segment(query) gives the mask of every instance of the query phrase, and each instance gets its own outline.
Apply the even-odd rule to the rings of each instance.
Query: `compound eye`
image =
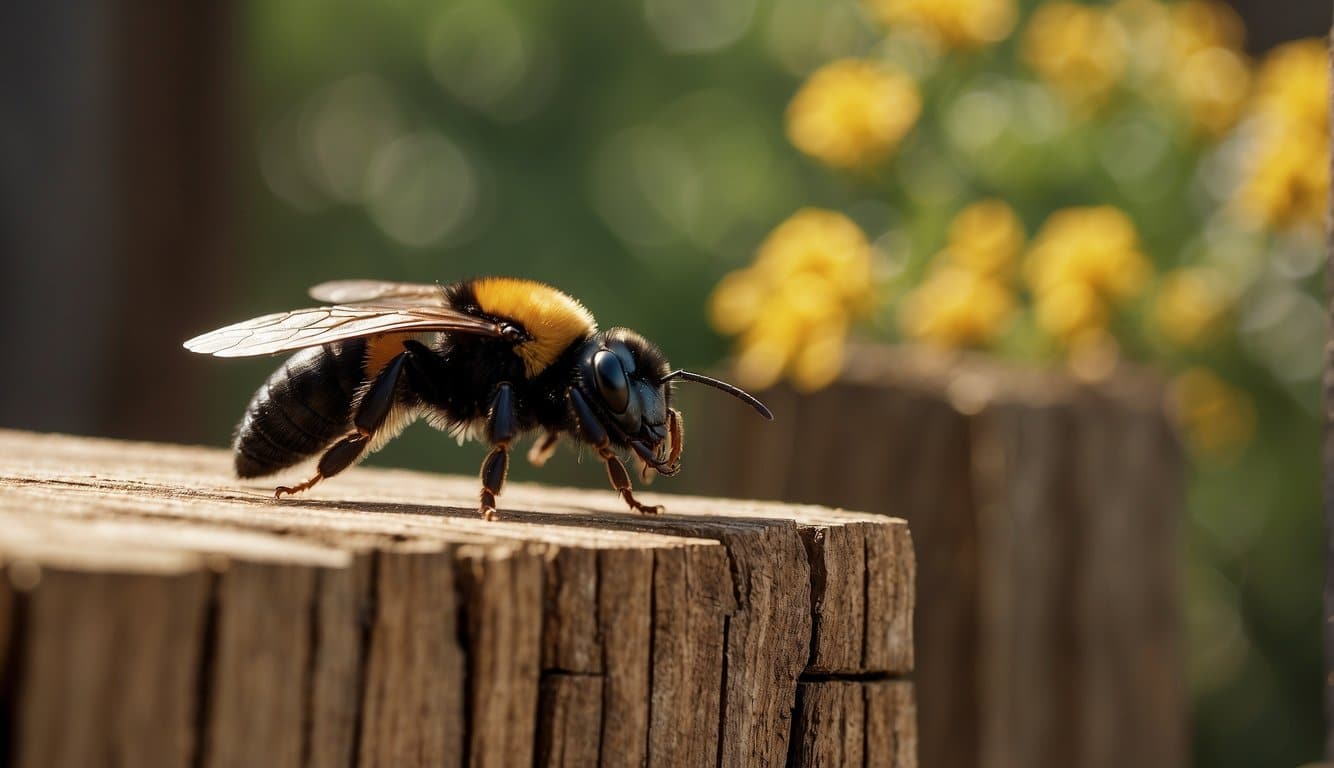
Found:
[[[607,350],[600,350],[595,355],[593,361],[596,387],[604,402],[614,413],[621,414],[627,410],[629,403],[628,379],[621,362],[615,354]]]

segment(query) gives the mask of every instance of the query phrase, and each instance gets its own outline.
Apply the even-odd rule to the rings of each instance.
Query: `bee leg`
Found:
[[[397,383],[404,365],[405,355],[400,354],[391,361],[372,382],[358,405],[353,421],[355,431],[345,436],[328,449],[322,456],[317,467],[317,473],[310,479],[295,486],[281,486],[275,489],[275,499],[285,494],[292,495],[311,488],[321,480],[335,475],[355,463],[387,416],[393,404]]]
[[[646,514],[660,514],[664,508],[659,505],[645,505],[634,498],[629,474],[624,464],[611,448],[608,434],[577,389],[571,388],[567,390],[567,398],[571,405],[582,438],[593,445],[606,464],[610,481],[613,487],[633,510]]]
[[[534,444],[527,455],[528,461],[533,465],[539,467],[543,466],[553,454],[560,437],[560,433],[548,431]]]
[[[598,449],[600,457],[606,462],[610,481],[614,489],[618,491],[627,504],[633,509],[643,514],[661,514],[665,509],[660,505],[646,505],[635,499],[628,471],[619,457],[608,447],[602,447]]]
[[[507,474],[509,455],[508,445],[497,445],[489,453],[483,463],[481,471],[482,487],[480,494],[479,514],[486,520],[494,520],[497,511],[496,496],[502,490]]]
[[[481,475],[482,487],[480,495],[479,513],[486,520],[493,520],[497,511],[496,497],[502,490],[507,474],[509,458],[509,444],[517,432],[515,409],[512,386],[507,382],[503,382],[498,387],[492,399],[487,419],[487,436],[493,447],[482,464]]]

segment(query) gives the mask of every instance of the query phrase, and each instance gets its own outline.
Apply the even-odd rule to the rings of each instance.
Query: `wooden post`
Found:
[[[1188,763],[1186,707],[1177,598],[1178,526],[1183,507],[1182,459],[1155,382],[1119,378],[1100,386],[1082,386],[1061,375],[1017,370],[980,357],[934,358],[887,348],[858,348],[842,381],[809,396],[782,387],[762,394],[779,419],[759,430],[742,412],[699,399],[691,409],[695,467],[718,468],[697,489],[716,494],[817,503],[892,514],[909,520],[920,564],[915,625],[921,761],[926,766],[1018,768],[1125,766],[1170,768]],[[839,701],[825,698],[814,706],[836,710]]]
[[[0,730],[14,766],[151,766],[656,765],[916,765],[911,626],[914,569],[911,543],[903,521],[816,507],[679,497],[664,498],[669,514],[642,517],[622,510],[616,494],[515,485],[505,491],[500,519],[487,523],[474,515],[475,479],[358,468],[295,499],[273,500],[270,486],[234,481],[222,451],[0,431]]]
[[[1325,347],[1325,367],[1323,379],[1324,429],[1322,459],[1326,551],[1324,595],[1324,636],[1325,666],[1324,699],[1326,728],[1325,759],[1334,762],[1334,340]],[[1327,221],[1327,255],[1326,288],[1330,311],[1334,313],[1334,196],[1332,196]],[[1331,88],[1330,111],[1334,119],[1334,47],[1331,48]],[[1334,146],[1334,121],[1331,125],[1331,146]],[[1334,46],[1334,26],[1328,38]],[[1330,157],[1331,169],[1334,170],[1334,157]]]

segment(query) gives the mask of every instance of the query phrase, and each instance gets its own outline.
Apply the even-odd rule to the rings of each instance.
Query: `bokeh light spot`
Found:
[[[666,50],[673,53],[706,53],[726,48],[741,38],[749,27],[755,11],[756,0],[729,0],[725,2],[710,0],[644,0],[645,18],[650,28]]]
[[[458,235],[463,226],[476,211],[478,200],[477,176],[465,155],[443,135],[436,133],[420,133],[400,138],[377,153],[370,168],[366,193],[370,215],[384,233],[399,243],[415,247],[435,245],[452,235]]]

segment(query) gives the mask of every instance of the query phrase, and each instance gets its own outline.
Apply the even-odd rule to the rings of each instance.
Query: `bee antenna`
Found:
[[[748,404],[767,420],[773,420],[773,415],[769,408],[756,398],[738,387],[729,383],[700,374],[681,369],[671,372],[663,378],[664,382],[674,379],[679,379],[704,384],[723,391]]]

